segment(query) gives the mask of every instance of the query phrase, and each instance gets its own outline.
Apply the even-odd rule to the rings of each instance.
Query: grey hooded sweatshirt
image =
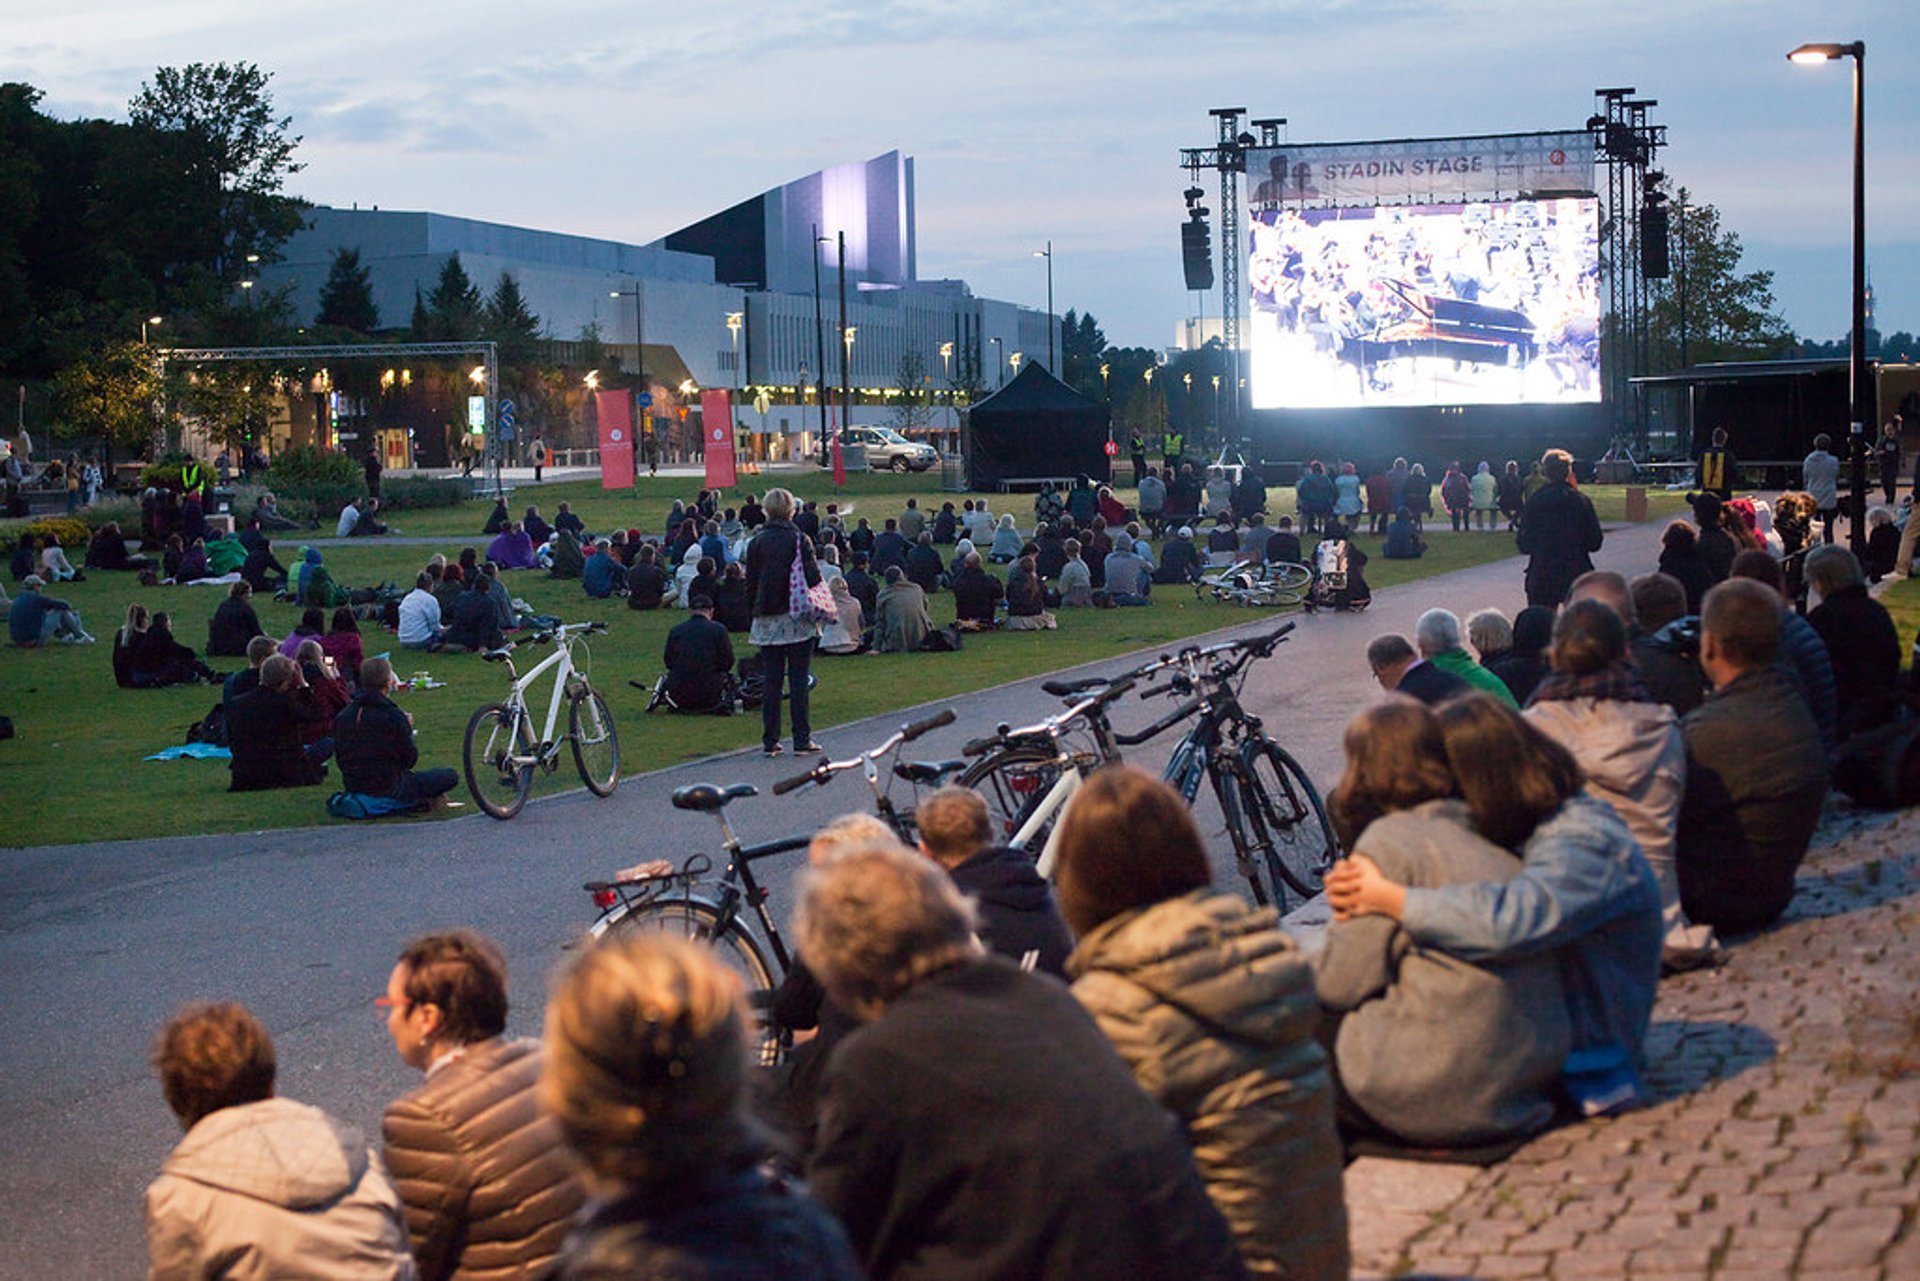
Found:
[[[359,1131],[310,1106],[281,1098],[216,1110],[193,1126],[167,1159],[145,1195],[151,1281],[210,1278],[259,1279],[303,1276],[410,1281],[416,1277],[397,1193]]]

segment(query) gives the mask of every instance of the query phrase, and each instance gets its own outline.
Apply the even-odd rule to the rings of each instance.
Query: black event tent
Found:
[[[1109,437],[1109,408],[1074,391],[1038,364],[1029,364],[1004,388],[976,404],[968,414],[967,487],[975,491],[991,491],[1004,481],[1046,477],[1071,477],[1084,473],[1100,484],[1110,480],[1111,462],[1104,450]]]

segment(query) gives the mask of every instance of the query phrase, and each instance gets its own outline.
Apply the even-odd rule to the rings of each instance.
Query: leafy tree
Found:
[[[611,385],[613,378],[621,372],[618,356],[606,347],[599,324],[596,320],[582,326],[576,339],[576,358],[581,368],[600,371],[602,385]]]
[[[372,296],[370,268],[362,265],[358,248],[342,248],[334,254],[327,279],[320,291],[317,324],[336,327],[364,335],[373,333],[379,326],[379,315]]]
[[[182,415],[198,419],[211,437],[226,445],[244,450],[265,439],[269,430],[274,390],[269,369],[247,365],[227,365],[197,371],[175,401]]]
[[[53,416],[67,431],[101,438],[109,450],[115,442],[141,448],[158,438],[161,424],[156,410],[165,389],[151,348],[136,341],[115,341],[103,345],[62,368],[53,381]]]
[[[303,167],[291,158],[301,138],[290,134],[291,116],[275,117],[268,83],[272,76],[251,63],[195,63],[183,68],[160,68],[130,103],[129,116],[135,127],[177,134],[188,144],[182,178],[213,200],[218,251],[214,267],[221,280],[234,280],[252,253],[268,259],[300,225],[300,202],[281,194],[286,179]]]
[[[469,277],[456,253],[448,258],[433,289],[426,298],[427,332],[415,336],[430,341],[467,341],[482,337],[486,322],[485,311],[480,293]]]
[[[899,394],[893,401],[892,426],[904,435],[925,427],[933,418],[932,392],[923,357],[919,351],[909,346],[902,352],[896,372]]]
[[[502,365],[522,364],[531,361],[536,353],[540,322],[527,306],[513,275],[503,270],[486,304],[484,318],[484,336],[497,342]]]
[[[430,341],[433,330],[433,321],[422,295],[416,285],[414,303],[409,325],[411,338],[415,341]]]
[[[1104,392],[1098,372],[1107,348],[1107,339],[1092,314],[1078,315],[1070,308],[1062,318],[1062,380],[1082,393],[1095,399],[1103,399]]]
[[[1743,251],[1738,234],[1722,229],[1719,212],[1711,203],[1692,203],[1683,187],[1676,197],[1670,227],[1674,240],[1670,256],[1673,275],[1663,281],[1650,281],[1649,325],[1651,368],[1658,371],[1703,362],[1769,359],[1790,354],[1797,346],[1791,329],[1774,311],[1773,271],[1743,269]]]

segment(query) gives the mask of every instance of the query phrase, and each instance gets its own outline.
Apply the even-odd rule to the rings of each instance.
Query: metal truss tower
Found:
[[[1648,371],[1651,360],[1650,289],[1644,272],[1642,215],[1648,189],[1662,178],[1649,172],[1659,148],[1666,145],[1666,126],[1649,124],[1648,113],[1658,100],[1635,98],[1636,88],[1596,89],[1597,111],[1586,123],[1595,140],[1596,155],[1607,170],[1606,199],[1600,244],[1607,295],[1603,358],[1613,433],[1644,449],[1648,425],[1647,404],[1629,380]]]
[[[1216,119],[1216,143],[1209,147],[1181,149],[1181,165],[1197,179],[1200,169],[1213,169],[1219,174],[1219,264],[1218,279],[1221,291],[1222,338],[1233,388],[1230,423],[1222,428],[1231,439],[1241,437],[1246,384],[1242,369],[1242,346],[1240,328],[1242,301],[1240,258],[1245,249],[1242,237],[1238,176],[1245,171],[1245,151],[1256,143],[1255,135],[1241,131],[1240,122],[1248,109],[1241,107],[1211,109],[1209,114]],[[1281,122],[1261,122],[1263,130]]]

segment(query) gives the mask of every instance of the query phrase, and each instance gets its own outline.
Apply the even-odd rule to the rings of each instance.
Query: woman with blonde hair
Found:
[[[808,588],[823,582],[812,541],[792,522],[797,502],[790,491],[777,487],[768,491],[763,501],[766,518],[747,547],[746,572],[754,613],[748,639],[758,647],[763,678],[763,751],[769,758],[783,752],[780,740],[783,685],[791,689],[793,746],[796,753],[814,752],[809,711],[810,662],[821,628],[811,617],[795,612],[790,590],[797,565]]]
[[[547,1012],[540,1100],[554,1117],[594,1196],[558,1264],[558,1278],[676,1275],[729,1276],[763,1275],[838,1281],[861,1275],[845,1235],[825,1210],[759,1168],[770,1144],[749,1115],[747,1020],[738,981],[703,947],[662,935],[633,933],[586,950],[558,981]]]

